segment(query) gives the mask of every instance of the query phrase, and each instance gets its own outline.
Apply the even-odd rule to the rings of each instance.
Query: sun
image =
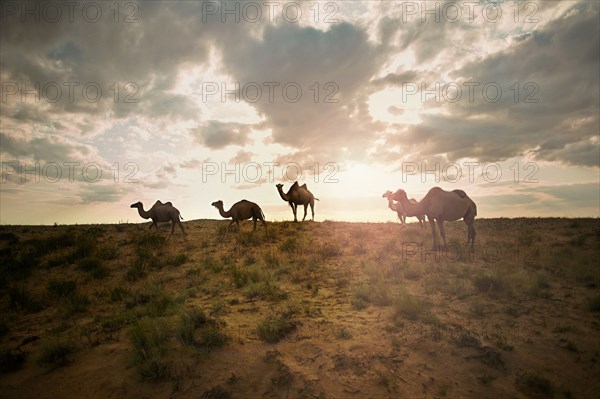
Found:
[[[372,117],[377,120],[389,123],[402,124],[418,124],[422,122],[421,115],[424,109],[420,94],[410,94],[410,92],[399,88],[387,88],[371,95],[368,102],[369,106],[369,111]]]

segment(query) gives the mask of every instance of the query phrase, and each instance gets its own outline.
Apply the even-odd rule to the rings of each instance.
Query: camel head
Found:
[[[281,189],[282,189],[283,185],[284,184],[279,183],[277,184],[276,185],[276,186],[278,190]]]
[[[223,202],[222,200],[218,200],[218,201],[213,202],[211,205],[217,208],[222,208],[223,206]]]
[[[385,192],[382,196],[382,198],[390,198],[393,194],[392,192],[388,190],[388,191]]]
[[[141,202],[137,202],[135,203],[130,205],[130,208],[138,208],[143,207],[142,203]]]

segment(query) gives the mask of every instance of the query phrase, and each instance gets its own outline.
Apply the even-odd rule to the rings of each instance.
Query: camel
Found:
[[[411,203],[408,199],[405,190],[399,189],[393,194],[392,199],[400,202],[404,209],[410,214],[425,214],[428,218],[432,230],[433,246],[436,247],[436,237],[435,222],[437,222],[444,245],[446,247],[446,240],[444,226],[444,221],[454,221],[463,219],[468,228],[468,234],[467,241],[470,245],[471,251],[474,251],[474,242],[476,234],[474,227],[474,219],[477,214],[477,209],[476,205],[467,195],[464,191],[460,190],[446,191],[438,187],[434,187],[428,191],[423,199],[415,204]]]
[[[307,215],[307,208],[310,204],[312,215],[312,221],[314,221],[314,201],[319,199],[314,197],[314,195],[310,192],[304,183],[301,187],[296,180],[286,194],[283,190],[283,184],[277,184],[276,186],[281,198],[289,204],[292,209],[294,216],[294,222],[297,222],[297,209],[298,205],[304,205],[304,216],[302,220],[303,222]]]
[[[260,220],[265,228],[265,232],[268,233],[264,215],[260,207],[254,203],[246,200],[242,200],[234,204],[230,209],[231,210],[225,212],[223,206],[223,201],[219,200],[210,204],[218,209],[220,215],[224,218],[232,218],[231,223],[227,226],[226,233],[234,222],[236,223],[238,228],[238,232],[240,231],[239,222],[240,220],[253,219],[254,225],[252,235],[256,229],[256,224],[257,220]]]
[[[406,217],[413,216],[418,218],[421,229],[425,227],[424,226],[425,214],[408,214],[399,202],[394,202],[392,198],[393,194],[391,191],[387,191],[381,196],[388,199],[388,207],[392,210],[396,212],[401,223],[405,228],[407,228],[405,220],[406,220]],[[408,200],[415,205],[417,203],[416,199],[412,198]]]
[[[184,236],[186,233],[179,218],[183,219],[178,209],[174,208],[171,202],[163,203],[158,199],[155,204],[147,211],[144,210],[142,202],[133,203],[130,207],[133,208],[137,208],[140,216],[145,219],[152,218],[152,223],[149,227],[150,230],[153,226],[158,230],[157,223],[160,222],[171,222],[172,229],[168,239],[170,239],[174,232],[175,225],[178,224]]]

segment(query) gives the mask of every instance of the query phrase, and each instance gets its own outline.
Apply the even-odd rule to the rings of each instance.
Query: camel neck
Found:
[[[405,211],[411,214],[419,214],[424,213],[423,207],[423,203],[424,199],[414,204],[408,200],[407,195],[403,195],[399,200]]]
[[[289,197],[288,194],[284,193],[283,189],[280,187],[278,187],[278,191],[281,197],[284,201],[289,201]]]
[[[225,212],[223,206],[218,207],[219,213],[223,218],[229,218],[231,215],[230,211]]]
[[[145,219],[148,219],[150,217],[149,212],[145,211],[142,204],[140,204],[140,206],[138,208],[138,212],[141,217]]]
[[[393,199],[391,197],[387,197],[388,201],[388,207],[393,210],[395,210],[393,204],[394,206],[393,202]]]

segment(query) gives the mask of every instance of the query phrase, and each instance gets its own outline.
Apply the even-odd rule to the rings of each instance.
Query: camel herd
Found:
[[[463,219],[467,227],[467,241],[473,251],[476,233],[474,227],[474,220],[477,214],[477,208],[475,202],[470,199],[464,191],[460,190],[446,191],[438,187],[432,187],[422,200],[418,201],[413,198],[409,199],[405,191],[400,189],[395,192],[387,191],[381,197],[387,199],[389,208],[396,213],[402,225],[406,228],[406,217],[416,217],[419,221],[420,226],[424,229],[424,221],[426,216],[431,228],[434,248],[438,247],[435,224],[437,223],[444,246],[447,246],[444,226],[444,222]],[[259,219],[267,231],[267,227],[264,215],[259,205],[246,200],[242,200],[234,204],[228,211],[224,210],[223,201],[219,200],[212,204],[223,218],[232,218],[231,223],[227,226],[226,233],[235,222],[239,230],[239,221],[253,219],[254,225],[252,233],[256,230],[256,223]],[[181,221],[183,219],[179,211],[169,202],[157,201],[149,210],[145,211],[141,202],[134,203],[129,207],[137,208],[140,216],[145,219],[152,219],[150,229],[157,226],[157,222],[171,222],[171,237],[175,229],[175,225],[179,225],[182,233],[186,234]],[[307,215],[307,208],[310,204],[312,216],[311,220],[314,221],[314,204],[316,199],[304,183],[301,187],[296,180],[286,194],[281,183],[276,185],[277,190],[281,198],[288,203],[292,210],[294,217],[294,222],[297,222],[297,206],[304,206],[303,222]]]

